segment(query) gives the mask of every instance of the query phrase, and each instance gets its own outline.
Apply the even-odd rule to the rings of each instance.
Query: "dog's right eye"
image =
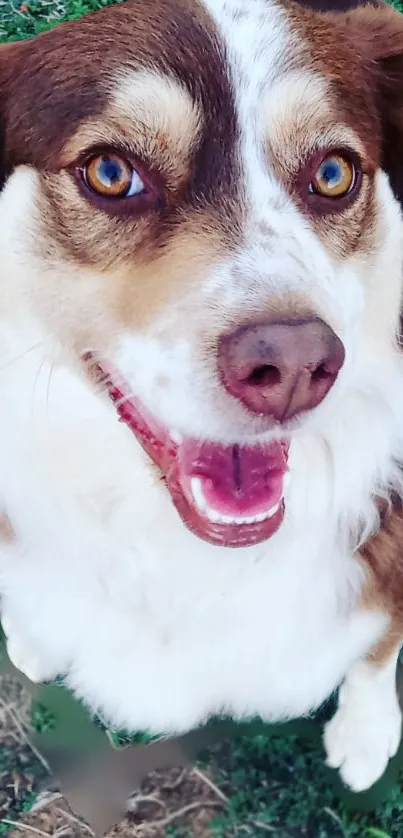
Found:
[[[163,177],[159,171],[150,169],[147,165],[133,157],[130,151],[104,147],[85,151],[69,168],[82,195],[99,209],[112,215],[135,217],[151,211],[162,212],[166,205],[166,189]]]
[[[356,169],[352,161],[345,155],[335,153],[329,155],[324,158],[315,174],[313,179],[310,184],[310,191],[325,198],[336,199],[343,197],[349,194],[354,187],[357,177]]]
[[[142,194],[146,191],[146,187],[139,174],[125,158],[113,152],[97,153],[89,159],[82,168],[82,174],[84,182],[89,189],[103,198],[120,199],[134,197]]]

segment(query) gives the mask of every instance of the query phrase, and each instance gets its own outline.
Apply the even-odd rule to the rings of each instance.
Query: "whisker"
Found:
[[[40,378],[41,373],[45,363],[47,359],[42,358],[38,366],[33,384],[31,402],[31,411],[32,419],[34,419],[35,413],[35,399],[36,391]]]
[[[42,345],[41,340],[20,354],[16,356],[5,364],[0,367],[0,372],[18,361],[22,359],[28,354]]]
[[[46,402],[47,416],[49,422],[50,416],[50,388],[52,375],[54,371],[55,367],[55,361],[53,361],[50,365],[47,383],[46,392]]]
[[[46,391],[46,399],[47,417],[49,422],[50,414],[50,395],[51,381],[53,373],[62,353],[62,348],[60,347],[58,355],[53,357],[53,358],[50,362],[49,374],[48,377]]]

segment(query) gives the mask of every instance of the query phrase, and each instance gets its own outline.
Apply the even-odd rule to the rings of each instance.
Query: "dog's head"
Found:
[[[103,378],[116,408],[165,475],[169,491],[186,525],[202,538],[224,545],[252,544],[269,537],[281,525],[288,449],[291,437],[313,427],[323,435],[335,411],[347,410],[359,393],[381,394],[390,357],[395,353],[401,289],[401,221],[398,200],[403,197],[403,18],[390,9],[363,8],[344,15],[320,15],[284,0],[140,0],[109,8],[25,42],[4,47],[0,55],[3,190],[0,199],[0,241],[8,292],[64,351],[64,360]]]

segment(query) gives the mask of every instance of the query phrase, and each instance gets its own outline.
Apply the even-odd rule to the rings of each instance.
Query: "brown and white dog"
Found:
[[[381,775],[400,740],[401,718],[395,687],[395,665],[403,634],[403,560],[400,556],[403,443],[403,360],[398,341],[403,259],[403,18],[389,8],[362,8],[345,15],[323,15],[282,0],[142,0],[112,7],[0,51],[1,111],[0,280],[0,463],[1,531],[0,578],[3,622],[12,660],[35,681],[66,673],[68,685],[116,726],[170,733],[184,731],[219,712],[276,720],[310,713],[342,683],[339,709],[324,733],[328,760],[354,790],[367,788]]]

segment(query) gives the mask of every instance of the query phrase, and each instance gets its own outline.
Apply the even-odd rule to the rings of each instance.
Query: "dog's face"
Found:
[[[1,238],[9,279],[19,291],[21,303],[64,352],[64,358],[94,379],[102,377],[117,410],[164,473],[169,491],[186,525],[201,537],[219,544],[246,545],[268,538],[281,525],[288,449],[292,436],[313,428],[323,435],[333,413],[367,390],[377,393],[373,361],[394,350],[400,300],[401,223],[398,202],[401,171],[393,156],[393,142],[401,142],[399,124],[403,22],[392,10],[359,10],[346,17],[320,16],[291,4],[267,0],[140,0],[105,10],[24,43],[5,47],[0,55],[3,84],[3,190],[0,200]]]

